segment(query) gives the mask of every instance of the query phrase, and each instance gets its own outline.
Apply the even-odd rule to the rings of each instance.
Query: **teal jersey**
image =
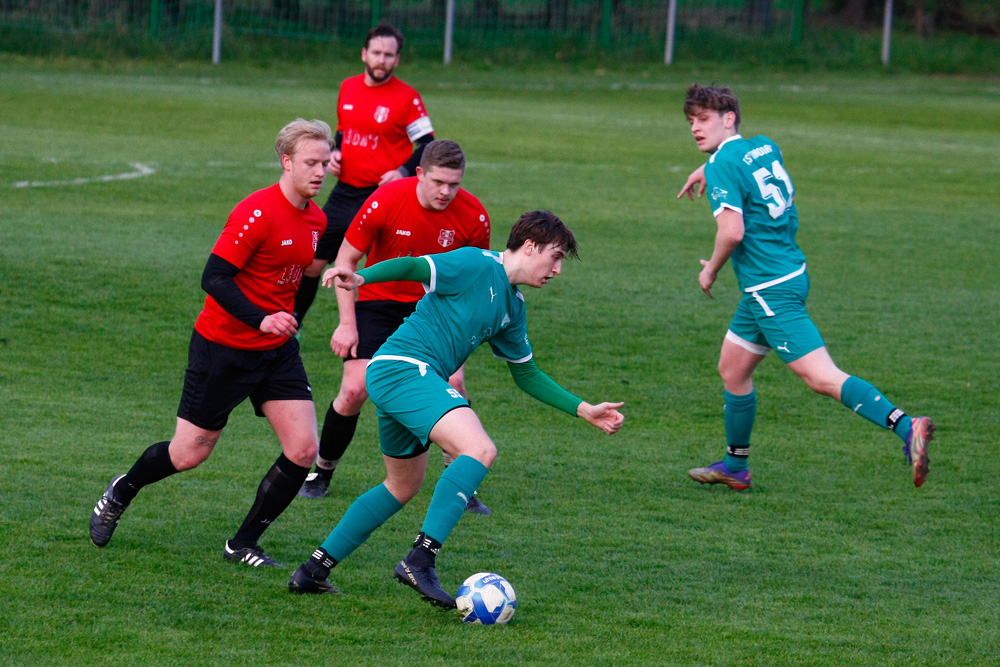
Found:
[[[706,185],[713,214],[718,216],[726,207],[742,214],[745,231],[743,239],[730,258],[741,290],[748,291],[793,277],[803,271],[805,256],[796,243],[798,224],[797,211],[793,200],[794,187],[784,165],[779,146],[763,135],[748,140],[736,135],[722,143],[705,166]]]
[[[527,333],[525,301],[519,289],[511,284],[504,269],[502,253],[467,247],[445,253],[423,256],[432,269],[430,283],[424,286],[428,293],[418,302],[416,309],[377,351],[375,357],[392,355],[426,363],[442,377],[447,378],[460,368],[479,345],[488,341],[496,357],[509,362],[522,363],[532,358],[532,350]]]

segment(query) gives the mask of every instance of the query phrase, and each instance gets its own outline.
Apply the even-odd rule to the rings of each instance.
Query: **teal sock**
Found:
[[[755,420],[757,399],[755,389],[745,395],[736,395],[724,390],[724,397],[725,403],[724,414],[727,444],[727,452],[723,462],[727,469],[731,472],[737,472],[747,469],[751,435]]]
[[[445,469],[437,483],[421,530],[426,535],[443,544],[464,513],[466,504],[488,473],[490,469],[471,457],[464,455],[459,457]]]
[[[841,401],[844,406],[871,422],[883,428],[893,430],[898,437],[905,441],[910,429],[911,418],[901,410],[897,408],[875,387],[866,381],[855,376],[851,376],[843,384],[841,390]]]
[[[350,506],[340,521],[321,546],[336,562],[340,562],[367,540],[370,534],[403,507],[382,483],[357,498]]]

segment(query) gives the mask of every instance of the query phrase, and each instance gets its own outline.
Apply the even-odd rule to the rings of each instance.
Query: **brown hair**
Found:
[[[419,165],[424,172],[428,171],[431,167],[440,167],[464,171],[466,163],[464,153],[458,143],[445,139],[429,142],[424,149]]]
[[[393,37],[397,42],[397,56],[402,51],[404,40],[402,33],[387,21],[383,20],[374,27],[369,30],[365,39],[364,48],[367,49],[370,42],[373,38],[380,37]]]
[[[735,115],[734,129],[738,131],[741,120],[741,115],[739,101],[736,95],[729,87],[721,86],[704,86],[696,83],[689,87],[684,105],[685,117],[690,118],[702,110],[712,110],[722,114],[732,111]]]
[[[557,245],[566,251],[566,255],[579,259],[577,245],[574,234],[555,214],[546,210],[536,210],[522,214],[511,230],[506,247],[510,250],[517,250],[523,246],[526,241],[531,240],[538,246]]]

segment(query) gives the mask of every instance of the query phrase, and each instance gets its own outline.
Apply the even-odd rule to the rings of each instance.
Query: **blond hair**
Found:
[[[304,118],[298,118],[285,126],[278,134],[275,146],[276,153],[280,159],[284,155],[293,156],[300,142],[304,139],[318,139],[326,141],[331,148],[334,142],[330,126],[324,121],[315,119],[307,122]]]

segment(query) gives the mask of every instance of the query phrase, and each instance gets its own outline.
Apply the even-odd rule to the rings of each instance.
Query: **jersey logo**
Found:
[[[718,187],[715,187],[710,195],[712,199],[716,201],[721,198],[727,196],[728,192]]]
[[[455,230],[440,230],[438,242],[441,246],[446,248],[454,244],[456,234]]]
[[[374,115],[376,122],[380,123],[384,123],[389,118],[390,110],[388,107],[382,106],[377,106]]]
[[[312,230],[312,248],[314,252],[317,250],[319,237],[319,232],[316,230]]]
[[[411,232],[407,230],[396,229],[396,235],[399,235],[407,237],[411,236]]]
[[[294,240],[290,239],[285,239],[281,241],[281,246],[291,246]]]
[[[501,328],[503,328],[507,326],[511,321],[511,320],[508,314],[505,314],[501,324]]]
[[[490,286],[491,300],[491,304],[494,300],[496,295],[494,291],[492,286]]]
[[[352,110],[354,109],[354,105],[352,104],[346,103],[341,107],[345,110]]]

